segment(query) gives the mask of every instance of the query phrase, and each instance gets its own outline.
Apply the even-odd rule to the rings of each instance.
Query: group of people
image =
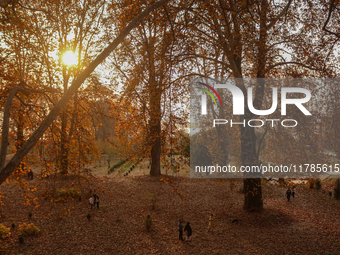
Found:
[[[91,209],[94,208],[96,208],[96,205],[99,210],[99,196],[98,196],[95,194],[93,194],[93,196],[89,198],[89,204],[91,205]]]
[[[190,225],[190,221],[189,223],[188,221],[184,228],[181,220],[179,220],[179,240],[183,241],[191,241],[192,231],[192,229]],[[209,218],[208,232],[212,232],[213,230],[213,214],[211,214]],[[184,234],[185,240],[183,238],[183,232],[184,230]]]
[[[184,227],[181,220],[179,222],[179,240],[183,241],[191,241],[192,231],[192,229],[190,225],[190,222],[187,222],[186,226]],[[183,238],[183,230],[184,228],[184,232],[185,240]]]
[[[291,188],[289,187],[286,193],[286,195],[289,203],[290,199],[291,195],[294,199],[295,193],[295,188],[294,186],[291,191]]]

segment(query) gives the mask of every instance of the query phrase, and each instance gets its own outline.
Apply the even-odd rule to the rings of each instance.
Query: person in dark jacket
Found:
[[[184,228],[182,223],[183,222],[179,221],[179,240],[184,241],[183,236],[183,228]]]
[[[97,205],[97,209],[99,209],[99,197],[100,196],[96,195],[96,200],[95,200]]]
[[[286,193],[286,197],[287,195],[288,203],[290,201],[291,191],[289,187]]]
[[[188,222],[185,227],[184,230],[184,231],[186,235],[186,241],[191,241],[192,231],[192,229],[190,225],[190,222]]]

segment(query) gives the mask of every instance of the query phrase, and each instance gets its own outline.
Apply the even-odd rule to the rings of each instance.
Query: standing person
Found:
[[[91,197],[89,199],[89,203],[91,206],[91,210],[93,208],[94,204],[94,199],[95,198]]]
[[[33,180],[33,171],[30,169],[28,173],[28,179]]]
[[[183,236],[183,228],[184,228],[181,221],[179,221],[179,240],[184,241]]]
[[[186,233],[186,241],[191,241],[192,229],[190,225],[190,221],[189,223],[188,221],[184,229],[184,230]]]
[[[295,195],[295,189],[296,191],[295,185],[292,190],[292,195],[293,199]]]
[[[290,197],[292,193],[291,192],[290,188],[289,187],[286,193],[286,195],[289,203],[290,200]]]
[[[96,195],[96,200],[95,200],[97,205],[97,209],[99,209],[99,197],[100,196]]]
[[[97,195],[95,194],[93,194],[94,204],[93,203],[94,207],[95,208],[96,208],[97,200]]]
[[[209,218],[208,232],[212,232],[213,230],[213,214],[211,214]]]

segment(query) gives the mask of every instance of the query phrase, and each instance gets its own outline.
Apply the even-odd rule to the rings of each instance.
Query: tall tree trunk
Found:
[[[161,92],[159,89],[155,89],[151,91],[150,100],[150,118],[151,116],[150,125],[150,139],[152,148],[151,149],[151,164],[150,175],[155,176],[157,176],[161,174],[160,162],[161,152]]]
[[[249,212],[261,212],[263,209],[262,191],[261,180],[260,178],[246,178],[248,179],[244,179],[244,186],[245,194],[244,205],[244,209],[248,211]]]
[[[68,145],[67,125],[67,116],[66,109],[63,109],[61,115],[61,141],[60,149],[61,147],[60,156],[61,173],[65,176],[68,172],[68,151],[69,143]],[[67,73],[66,68],[67,67],[63,66],[63,76],[64,82],[63,84],[64,94],[67,92],[70,73]]]
[[[245,173],[244,186],[244,193],[245,197],[244,200],[244,209],[250,212],[259,212],[263,210],[262,192],[261,183],[261,178],[254,178],[254,173]],[[255,131],[253,127],[245,126],[247,127],[241,127],[241,157],[243,166],[252,166],[259,165],[259,160],[256,153],[256,136]],[[247,117],[245,119],[246,123],[251,118]],[[246,116],[250,116],[249,111]]]
[[[264,92],[265,81],[263,79],[265,76],[265,70],[267,50],[266,44],[267,32],[267,14],[268,4],[267,0],[262,0],[260,14],[260,36],[258,44],[257,69],[257,75],[258,83],[256,87],[255,93],[255,97],[253,101],[253,106],[258,110],[261,108],[263,100]],[[245,194],[244,205],[244,209],[251,212],[254,211],[263,211],[263,205],[262,195],[261,178],[249,178],[250,176],[244,180],[244,188]],[[258,155],[256,152],[256,136],[254,127],[245,127],[241,132],[242,138],[241,142],[242,150],[242,157],[245,157],[242,161],[244,165],[260,165]],[[246,106],[247,111],[246,116],[246,122],[252,118],[252,114],[250,114],[249,110]],[[245,100],[246,103],[248,100]]]

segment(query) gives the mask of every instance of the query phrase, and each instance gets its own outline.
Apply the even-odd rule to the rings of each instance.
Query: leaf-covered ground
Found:
[[[264,184],[263,191],[265,212],[248,214],[242,210],[243,196],[240,182],[232,185],[228,182],[217,184],[212,180],[205,181],[187,178],[178,182],[183,192],[187,192],[182,202],[171,186],[157,178],[136,174],[126,177],[111,175],[100,185],[103,191],[97,192],[101,200],[100,209],[90,209],[84,193],[82,202],[76,201],[69,203],[76,208],[71,210],[68,217],[58,218],[59,209],[54,207],[48,202],[42,201],[42,207],[24,206],[20,188],[7,184],[1,185],[5,204],[2,208],[0,222],[9,228],[13,222],[17,226],[24,222],[33,223],[39,227],[41,231],[39,235],[25,238],[25,244],[19,244],[17,227],[11,230],[11,237],[1,242],[1,246],[5,254],[165,254],[340,254],[340,202],[330,197],[327,192],[311,190],[303,186],[297,187],[296,197],[288,203],[285,198],[285,188]],[[192,242],[186,243],[178,240],[178,219],[190,221],[193,231]],[[151,215],[154,222],[149,233],[142,222],[147,215]],[[208,219],[212,212],[214,216],[215,232],[207,233]],[[233,219],[238,219],[238,224],[232,224]],[[31,219],[27,216],[31,210],[33,215]],[[86,219],[89,213],[92,220]]]

